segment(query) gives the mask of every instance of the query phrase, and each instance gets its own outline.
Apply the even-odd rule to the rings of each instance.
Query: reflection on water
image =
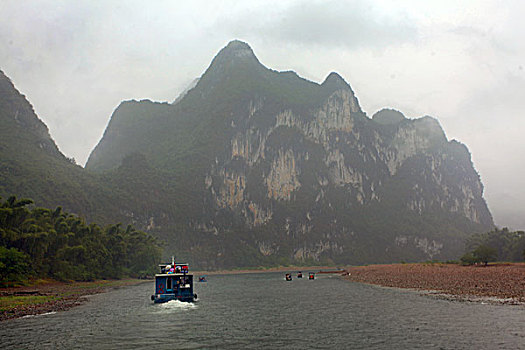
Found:
[[[415,292],[364,285],[341,280],[335,277],[321,276],[315,280],[295,279],[290,282],[285,281],[283,272],[258,274],[209,276],[207,283],[195,283],[195,290],[200,299],[194,304],[173,301],[162,304],[153,304],[150,299],[154,283],[133,286],[90,297],[89,303],[65,312],[2,322],[0,329],[0,349],[78,348],[105,349],[123,348],[128,349],[203,349],[212,348],[245,349],[305,348],[330,349],[525,349],[525,307],[453,302],[422,296]]]

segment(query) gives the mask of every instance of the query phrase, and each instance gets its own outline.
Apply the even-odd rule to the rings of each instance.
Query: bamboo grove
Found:
[[[7,285],[33,278],[50,278],[61,280],[87,281],[97,279],[116,279],[124,277],[142,277],[154,274],[155,266],[160,258],[161,251],[154,237],[128,226],[124,229],[118,224],[102,227],[96,224],[87,224],[82,218],[62,211],[61,206],[53,210],[45,208],[27,208],[33,202],[29,199],[18,200],[13,196],[4,201],[0,201],[0,285]]]

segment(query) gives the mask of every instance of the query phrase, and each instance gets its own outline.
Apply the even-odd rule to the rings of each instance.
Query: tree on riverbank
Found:
[[[161,251],[156,241],[150,234],[135,230],[131,225],[123,229],[120,224],[112,225],[103,228],[94,223],[88,224],[80,217],[62,211],[61,206],[55,209],[39,208],[27,209],[33,201],[27,199],[17,200],[15,196],[0,204],[0,273],[1,279],[0,283],[4,285],[24,279],[32,275],[42,278],[49,277],[61,280],[69,280],[84,281],[96,279],[120,278],[125,276],[140,277],[154,274],[156,265],[160,258]]]
[[[486,245],[480,245],[472,253],[474,257],[487,266],[488,262],[495,261],[497,257],[497,250],[494,248],[490,247]]]
[[[0,246],[0,286],[6,285],[10,282],[19,282],[23,281],[25,276],[31,271],[30,266],[28,263],[29,257],[25,254],[13,248],[8,249],[4,247]]]
[[[467,240],[467,252],[460,260],[465,264],[472,264],[482,262],[486,264],[490,261],[498,260],[501,261],[512,261],[516,262],[525,260],[525,231],[517,231],[513,232],[506,228],[494,230],[486,233],[474,235]]]

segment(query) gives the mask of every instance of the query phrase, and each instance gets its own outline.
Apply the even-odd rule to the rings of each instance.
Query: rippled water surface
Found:
[[[453,302],[422,296],[416,292],[377,287],[349,282],[335,277],[321,276],[312,282],[306,278],[285,282],[283,273],[266,273],[262,274],[208,276],[208,283],[195,283],[195,290],[200,298],[193,304],[174,301],[164,304],[152,304],[150,298],[153,288],[153,282],[116,290],[90,297],[90,302],[69,311],[8,321],[0,324],[0,349],[74,349],[199,349],[216,348],[239,349],[303,349],[307,348],[320,349],[525,349],[525,307]]]

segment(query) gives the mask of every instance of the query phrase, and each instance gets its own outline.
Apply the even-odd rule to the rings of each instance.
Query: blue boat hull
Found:
[[[159,294],[155,295],[152,295],[152,299],[154,303],[162,303],[174,300],[178,300],[182,302],[194,302],[197,298],[196,294],[190,295],[185,295],[165,294]]]
[[[178,300],[184,302],[193,302],[197,299],[197,295],[193,291],[193,275],[188,273],[188,264],[177,264],[173,262],[170,264],[160,264],[161,273],[155,275],[155,290],[153,295],[151,295],[151,300],[155,303],[162,303],[174,300]]]
[[[153,295],[151,295],[151,300],[156,303],[164,303],[173,300],[177,300],[185,302],[194,302],[197,296],[193,291],[193,275],[184,273],[165,273],[155,275],[155,291]]]

